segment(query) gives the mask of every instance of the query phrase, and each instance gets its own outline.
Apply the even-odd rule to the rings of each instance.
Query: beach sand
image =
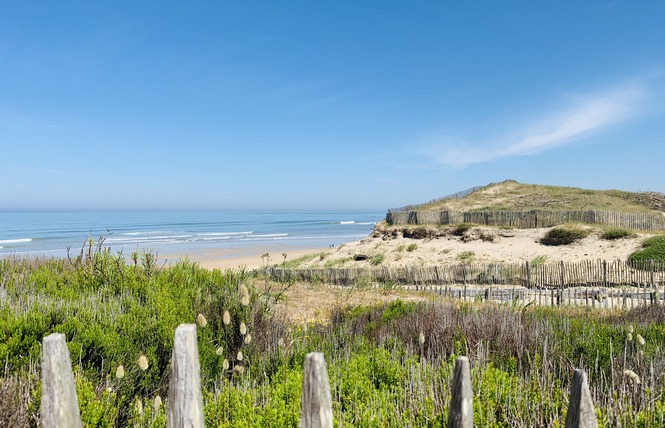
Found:
[[[275,246],[251,247],[227,249],[207,249],[195,250],[186,254],[159,254],[159,259],[173,264],[185,256],[191,261],[195,262],[205,269],[236,269],[243,266],[248,270],[259,268],[267,264],[272,265],[281,263],[285,260],[283,254],[287,255],[286,260],[289,261],[310,254],[317,254],[330,249],[328,248],[321,249],[274,245]],[[270,255],[267,257],[261,257],[266,254]]]

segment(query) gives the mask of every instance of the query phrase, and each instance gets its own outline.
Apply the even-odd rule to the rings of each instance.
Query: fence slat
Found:
[[[309,353],[305,357],[302,389],[299,428],[332,428],[333,424],[332,401],[326,365],[324,357],[322,353],[315,352]]]
[[[175,331],[174,346],[172,354],[171,379],[169,387],[169,397],[167,413],[167,427],[172,428],[181,427],[196,428],[204,426],[204,422],[199,363],[196,335],[196,324],[180,324]]]
[[[580,369],[576,369],[573,378],[571,387],[570,398],[566,419],[565,428],[597,428],[597,421],[591,396],[588,385],[586,373]]]
[[[74,428],[82,426],[78,405],[74,379],[71,366],[71,361],[64,334],[53,333],[43,339],[41,368],[42,374],[42,390],[40,411],[41,415],[41,423],[44,428],[72,427]]]
[[[473,428],[473,395],[471,387],[470,372],[470,367],[468,357],[464,356],[456,357],[453,379],[452,394],[448,415],[447,428]]]

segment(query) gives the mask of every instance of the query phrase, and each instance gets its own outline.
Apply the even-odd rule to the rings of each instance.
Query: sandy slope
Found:
[[[400,234],[396,237],[389,237],[376,232],[369,237],[360,241],[348,243],[338,248],[325,251],[322,260],[319,256],[303,266],[318,266],[357,267],[369,265],[369,261],[352,261],[353,257],[358,254],[364,254],[370,258],[383,253],[383,260],[379,265],[388,267],[407,266],[420,266],[451,263],[459,263],[461,257],[467,256],[474,262],[490,262],[517,263],[530,261],[539,256],[546,256],[546,262],[593,260],[625,260],[630,254],[641,246],[641,242],[649,235],[641,234],[635,237],[611,241],[599,238],[600,231],[596,231],[578,243],[565,246],[546,246],[539,242],[548,229],[529,229],[509,230],[475,227],[462,237],[450,235],[432,238],[419,239],[405,238]]]

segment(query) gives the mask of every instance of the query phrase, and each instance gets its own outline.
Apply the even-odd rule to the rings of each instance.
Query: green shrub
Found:
[[[590,232],[589,230],[575,225],[566,225],[564,226],[560,226],[550,229],[540,241],[541,244],[550,246],[569,245],[588,236]]]
[[[410,243],[406,249],[409,252],[411,252],[417,249],[417,247],[418,247],[416,243]]]
[[[636,235],[630,230],[625,228],[617,227],[611,227],[606,229],[605,229],[601,235],[601,239],[610,240],[614,240],[633,237]]]
[[[633,252],[629,257],[629,261],[634,262],[640,262],[648,260],[665,261],[665,235],[657,235],[645,240],[642,244],[642,249]]]

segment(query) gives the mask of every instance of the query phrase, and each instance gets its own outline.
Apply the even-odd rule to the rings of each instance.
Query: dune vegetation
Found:
[[[382,427],[387,426],[440,426],[446,419],[455,356],[466,355],[471,359],[475,423],[479,426],[562,426],[565,416],[573,366],[587,370],[599,421],[604,425],[655,426],[665,422],[665,354],[662,349],[665,338],[665,310],[657,306],[622,312],[568,308],[539,308],[514,304],[459,303],[428,296],[417,302],[402,301],[335,307],[323,321],[297,323],[278,314],[276,304],[298,296],[285,292],[294,284],[269,282],[258,272],[206,270],[185,259],[171,267],[161,266],[152,254],[146,253],[129,260],[102,250],[74,260],[10,259],[0,260],[0,358],[6,365],[0,384],[0,426],[38,426],[40,386],[40,344],[43,337],[53,332],[65,333],[71,355],[84,426],[164,426],[173,335],[179,323],[196,323],[207,426],[293,427],[297,425],[304,355],[313,351],[323,352],[327,360],[336,426]]]

